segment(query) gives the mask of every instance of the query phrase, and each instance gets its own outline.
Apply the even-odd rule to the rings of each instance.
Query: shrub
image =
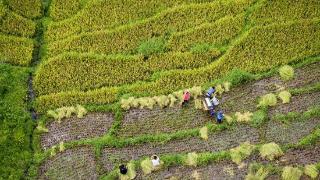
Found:
[[[281,176],[283,180],[299,180],[303,173],[299,168],[289,167],[287,166],[283,168],[282,176]]]
[[[199,132],[200,133],[200,137],[205,140],[208,140],[208,129],[205,125],[205,127],[202,127]]]
[[[261,97],[259,103],[259,105],[257,106],[264,107],[271,106],[275,106],[277,103],[277,99],[275,94],[271,93],[270,93],[268,94],[267,94]]]
[[[281,99],[283,104],[288,103],[290,102],[291,94],[290,92],[286,91],[281,91],[278,95],[280,99]]]
[[[144,173],[146,175],[151,173],[153,169],[153,167],[152,163],[148,157],[147,159],[146,159],[142,161],[141,162],[141,166],[142,170]]]
[[[279,73],[282,79],[286,81],[287,81],[293,78],[294,76],[294,70],[291,66],[285,65],[286,66],[282,66],[279,70]]]
[[[260,153],[261,157],[271,160],[273,160],[283,155],[283,153],[280,147],[276,143],[272,142],[271,143],[265,144],[260,147]]]
[[[319,171],[316,166],[317,165],[305,165],[304,170],[304,174],[308,175],[310,178],[315,179],[316,179],[317,175],[318,177]]]
[[[255,146],[250,144],[249,142],[245,142],[241,144],[238,147],[230,149],[230,154],[232,161],[239,165],[240,163],[241,165],[241,161],[249,156],[250,156],[251,152],[255,149]]]
[[[248,111],[249,112],[246,112],[242,114],[240,112],[236,112],[235,114],[237,122],[250,122],[253,115],[253,113],[252,113]]]
[[[185,161],[185,164],[189,166],[197,166],[197,164],[198,154],[197,154],[194,152],[190,153],[189,154],[188,152],[187,157]]]

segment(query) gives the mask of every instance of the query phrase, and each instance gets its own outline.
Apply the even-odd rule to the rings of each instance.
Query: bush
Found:
[[[200,133],[200,137],[205,140],[208,140],[208,129],[205,125],[205,127],[202,127],[199,132]]]
[[[310,178],[315,179],[316,179],[317,175],[318,177],[319,171],[316,166],[317,165],[306,165],[304,168],[304,174],[308,175]]]
[[[8,36],[0,35],[0,62],[4,62],[7,63],[14,65],[18,65],[27,66],[31,63],[32,57],[33,47],[34,49],[34,44],[32,40],[31,39],[15,37],[13,36]]]
[[[290,79],[294,78],[294,70],[291,66],[285,65],[286,66],[282,66],[279,70],[279,73],[282,79],[286,81],[290,80]]]
[[[277,104],[277,100],[276,95],[272,94],[274,93],[270,93],[268,94],[267,94],[261,97],[259,103],[258,107],[259,106],[260,107],[275,106]]]
[[[283,104],[288,103],[290,102],[291,94],[290,92],[286,91],[281,91],[278,95],[280,99],[281,99]]]
[[[238,147],[230,149],[230,154],[232,161],[239,165],[240,165],[242,160],[250,156],[250,155],[255,148],[255,146],[250,144],[249,142],[245,142],[241,144]]]
[[[280,147],[276,143],[272,142],[272,143],[265,144],[260,147],[260,153],[261,157],[271,160],[273,160],[283,155],[283,153]]]
[[[283,168],[282,176],[281,176],[283,180],[299,180],[303,173],[299,168],[289,167],[287,166]]]

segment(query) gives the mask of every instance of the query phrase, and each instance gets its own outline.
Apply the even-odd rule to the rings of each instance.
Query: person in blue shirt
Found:
[[[215,92],[215,87],[210,87],[207,91],[206,96],[210,98],[212,97],[212,96]]]
[[[218,123],[222,123],[224,116],[223,112],[222,111],[218,111],[217,114],[217,121]]]

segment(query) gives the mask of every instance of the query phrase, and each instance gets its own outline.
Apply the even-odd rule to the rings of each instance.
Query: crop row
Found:
[[[272,22],[282,22],[292,20],[297,20],[317,18],[320,16],[320,2],[317,0],[310,0],[306,1],[302,0],[281,0],[279,1],[265,1],[262,6],[261,6],[256,10],[252,13],[252,15],[249,19],[255,24],[268,24]]]
[[[74,15],[79,11],[80,11],[83,5],[83,0],[52,0],[50,4],[49,10],[49,14],[51,18],[55,21],[59,21],[70,17]],[[102,6],[101,8],[103,8]]]
[[[71,50],[82,51],[86,49],[90,49],[95,52],[98,52],[102,50],[105,52],[113,53],[121,51],[127,51],[136,47],[138,43],[147,39],[155,35],[162,35],[173,32],[180,31],[206,23],[211,23],[222,17],[229,15],[235,15],[244,12],[247,7],[252,3],[252,0],[243,0],[239,1],[232,1],[228,2],[224,1],[223,2],[217,1],[210,3],[196,4],[184,5],[172,8],[162,12],[152,17],[130,24],[118,27],[112,30],[105,30],[102,28],[96,30],[103,30],[105,31],[99,31],[88,33],[83,33],[58,42],[50,43],[49,51],[58,51]],[[63,38],[69,36],[78,30],[83,28],[77,25],[73,25],[71,23],[67,30],[66,28],[60,29],[49,26],[46,31],[45,38],[47,41],[51,41]],[[101,17],[93,12],[89,17],[96,16]],[[90,27],[95,27],[95,24],[90,24]],[[52,54],[56,54],[55,52],[51,52]],[[90,23],[92,21],[88,18]]]
[[[6,6],[0,2],[0,18],[1,16],[0,23],[0,32],[12,35],[27,37],[32,37],[35,32],[36,24],[31,20],[25,18],[9,10],[7,6]]]
[[[64,54],[50,59],[46,62],[41,64],[37,71],[34,81],[35,89],[39,95],[47,94],[57,92],[75,90],[83,90],[94,89],[106,86],[116,86],[124,84],[130,84],[140,80],[145,80],[149,79],[153,72],[174,69],[190,69],[208,65],[220,52],[209,52],[203,54],[181,53],[165,53],[151,56],[145,61],[143,56],[104,56],[74,53]]]
[[[8,1],[7,1],[10,8],[14,11],[23,16],[27,18],[36,18],[42,15],[42,0],[10,0]]]
[[[194,3],[209,2],[213,0],[143,0],[138,3],[134,0],[93,0],[88,2],[82,11],[81,11],[71,18],[58,22],[51,22],[48,26],[48,36],[52,33],[56,35],[50,36],[49,40],[58,39],[78,33],[112,28],[132,22],[153,16],[158,12],[177,5]],[[51,6],[50,13],[51,17],[55,20],[60,20],[69,16],[75,12],[73,8],[78,9],[80,5],[79,0],[68,0],[66,5],[65,1],[59,0],[61,1],[55,0]]]
[[[320,36],[319,19],[315,20],[305,20],[294,22],[289,22],[282,24],[274,24],[267,26],[253,28],[241,38],[218,60],[205,67],[189,70],[174,70],[158,74],[158,78],[152,82],[134,84],[126,87],[124,91],[135,93],[151,95],[168,94],[174,91],[184,88],[203,84],[218,78],[234,69],[239,68],[249,72],[254,72],[265,71],[279,65],[285,64],[312,56],[320,54],[319,40]],[[37,99],[38,106],[42,108],[46,107],[50,108],[69,105],[79,100],[81,104],[96,103],[109,103],[115,101],[117,94],[112,94],[118,92],[120,88],[105,88],[86,92],[65,92],[41,97]],[[106,99],[105,93],[111,96],[111,99]],[[93,101],[93,93],[96,96]]]
[[[17,37],[11,36],[0,35],[0,61],[3,62],[9,63],[15,65],[21,65],[25,66],[29,65],[32,59],[32,55],[34,44],[33,40],[30,39]]]
[[[185,51],[190,50],[194,46],[198,44],[202,44],[204,43],[211,44],[216,46],[220,46],[226,44],[238,34],[239,34],[244,26],[244,22],[245,20],[243,14],[234,17],[232,16],[227,16],[219,20],[214,23],[206,23],[198,27],[192,28],[182,32],[178,33],[174,33],[169,39],[168,44],[168,48],[174,51]]]

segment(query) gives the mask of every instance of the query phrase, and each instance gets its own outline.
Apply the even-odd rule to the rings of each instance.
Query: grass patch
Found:
[[[305,174],[311,178],[314,179],[318,176],[319,172],[319,171],[316,166],[317,165],[306,165],[304,168],[304,174]]]
[[[290,102],[291,94],[289,91],[281,91],[278,95],[278,96],[282,101],[283,104],[289,103]]]
[[[275,106],[277,103],[277,99],[275,94],[271,93],[267,94],[261,97],[259,103],[259,105],[257,106],[262,107]]]
[[[143,42],[139,45],[138,50],[137,48],[138,53],[143,54],[145,56],[149,56],[153,54],[165,52],[166,46],[165,47],[166,41],[164,38],[160,37],[154,37],[150,39],[147,39],[149,40]]]
[[[230,149],[230,152],[231,160],[237,164],[240,165],[243,159],[247,158],[252,152],[255,148],[255,146],[250,144],[249,142],[245,142],[241,144],[238,147]]]

